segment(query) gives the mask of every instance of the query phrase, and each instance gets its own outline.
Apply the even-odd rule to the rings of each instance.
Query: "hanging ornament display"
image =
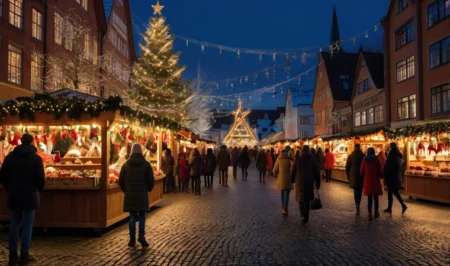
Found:
[[[234,88],[234,83],[232,83],[230,85],[232,91]]]
[[[272,59],[275,64],[276,61],[276,53],[273,53],[272,55]]]
[[[289,79],[291,68],[290,59],[289,61],[289,56],[287,53],[286,58],[284,69],[287,75],[288,80]]]
[[[203,45],[201,45],[201,52],[204,53],[205,51],[205,46]]]
[[[222,55],[222,49],[219,49],[219,55]]]
[[[281,85],[280,94],[283,94],[283,87]]]
[[[374,28],[374,32],[377,32],[378,30],[378,25],[375,25]]]
[[[216,89],[219,90],[219,84],[217,82],[216,87]]]
[[[364,38],[367,39],[369,38],[369,33],[367,29],[364,33]]]
[[[277,70],[273,69],[273,74],[272,72],[273,76],[273,80],[275,80],[276,76],[276,71]]]
[[[239,50],[237,50],[237,59],[240,59],[241,53],[241,51]]]
[[[353,37],[352,40],[354,45],[356,46],[356,39],[357,41],[356,37]]]
[[[269,80],[270,78],[270,71],[268,70],[266,70],[265,73],[266,78]]]
[[[301,75],[298,79],[298,83],[300,86],[301,82]]]
[[[259,56],[259,64],[261,65],[263,60],[263,56],[261,53]]]
[[[305,65],[307,62],[307,56],[306,52],[303,52],[302,56],[301,57],[301,63]]]
[[[249,83],[248,82],[249,77],[247,76],[245,76],[245,83]]]
[[[186,47],[190,46],[189,45],[189,40],[186,40]]]
[[[293,61],[294,60],[297,60],[298,59],[297,54],[295,51],[292,56]]]
[[[242,85],[242,78],[239,79],[239,84]]]

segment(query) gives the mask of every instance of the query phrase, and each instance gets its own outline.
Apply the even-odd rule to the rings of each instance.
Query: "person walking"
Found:
[[[346,172],[349,183],[350,188],[352,188],[354,193],[354,198],[356,209],[356,215],[360,215],[360,205],[362,197],[362,193],[364,181],[364,176],[361,175],[360,172],[362,162],[365,156],[361,149],[360,144],[356,143],[353,151],[350,155],[347,160],[346,165]]]
[[[266,167],[267,171],[270,176],[272,175],[272,171],[274,163],[272,154],[270,148],[268,151],[267,149],[266,158]]]
[[[330,183],[331,181],[332,171],[334,167],[335,159],[335,157],[333,153],[327,148],[325,151],[325,166],[326,182]]]
[[[233,177],[235,181],[237,177],[237,172],[239,157],[239,152],[237,147],[234,147],[232,151],[231,152],[231,164],[233,168]]]
[[[228,187],[228,167],[229,167],[231,163],[230,154],[227,150],[227,149],[226,145],[222,145],[219,152],[217,156],[217,162],[219,170],[219,183],[223,186]]]
[[[178,156],[178,174],[180,185],[180,191],[182,191],[186,193],[188,193],[189,181],[189,172],[187,156],[185,152],[181,152]]]
[[[201,171],[202,159],[199,150],[196,148],[194,148],[191,154],[191,156],[189,160],[190,176],[194,181],[193,183],[194,189],[194,194],[197,195],[201,195],[201,181],[200,179],[201,175]]]
[[[378,153],[378,157],[381,163],[383,168],[384,168],[387,159],[383,150],[382,150]]]
[[[302,153],[298,160],[294,164],[291,173],[291,182],[295,183],[296,201],[298,202],[303,224],[308,223],[309,219],[309,214],[310,210],[311,202],[314,198],[314,187],[318,190],[320,189],[320,173],[318,165],[315,159],[311,156],[309,146],[304,144],[302,151]]]
[[[256,158],[256,166],[259,172],[259,182],[265,184],[265,180],[266,166],[267,165],[266,162],[267,156],[265,151],[263,150],[265,149],[261,149],[258,154]]]
[[[284,149],[280,154],[275,163],[274,167],[273,172],[277,179],[276,185],[277,189],[281,191],[282,210],[282,214],[287,215],[288,211],[289,199],[290,193],[293,187],[290,174],[291,170],[292,161],[289,155],[289,149]]]
[[[316,156],[315,156],[319,167],[321,178],[325,177],[325,170],[324,172],[325,166],[325,156],[323,151],[321,147],[320,146],[317,150]]]
[[[384,166],[384,171],[385,183],[388,189],[388,208],[384,212],[388,213],[392,213],[393,195],[397,198],[400,203],[402,207],[402,214],[404,214],[408,207],[405,205],[401,196],[399,193],[399,190],[402,186],[402,175],[401,171],[402,167],[402,161],[403,157],[401,153],[398,148],[396,143],[390,143],[390,151],[387,158],[386,163]]]
[[[37,149],[32,145],[34,138],[28,134],[24,134],[21,138],[21,145],[17,146],[13,151],[5,157],[0,172],[0,182],[5,189],[8,195],[8,207],[11,211],[11,222],[9,234],[9,263],[12,265],[19,263],[24,264],[35,261],[35,258],[29,254],[32,236],[32,230],[36,209],[40,207],[40,194],[44,188],[45,182],[44,165],[41,157],[37,155]],[[22,220],[22,234],[20,259],[18,255],[18,246],[20,226]]]
[[[364,195],[368,197],[368,204],[369,220],[373,220],[374,216],[377,218],[379,217],[379,198],[383,193],[383,189],[381,184],[381,180],[379,180],[383,178],[383,170],[379,158],[375,155],[375,151],[373,147],[369,147],[367,151],[367,156],[363,160],[361,165],[360,172],[361,176],[364,176],[364,186],[363,184]],[[372,207],[374,202],[375,211],[373,216]]]
[[[206,179],[206,187],[208,188],[212,188],[213,186],[213,182],[214,174],[216,167],[216,159],[212,149],[208,147],[207,152],[207,153],[205,157],[205,173],[207,178]]]
[[[248,151],[248,147],[246,146],[245,146],[239,156],[239,164],[241,168],[242,172],[242,179],[243,181],[247,181],[248,173],[248,168],[251,162],[250,156]]]
[[[136,222],[139,221],[139,233],[138,242],[144,247],[148,247],[149,245],[145,237],[145,231],[146,213],[149,209],[149,205],[148,192],[153,190],[155,180],[152,167],[144,158],[141,145],[137,143],[132,146],[131,155],[121,169],[119,179],[119,185],[124,194],[123,212],[130,212],[129,223],[129,230],[130,238],[128,246],[133,247],[136,245]]]
[[[175,190],[175,180],[173,172],[174,172],[175,161],[174,157],[173,157],[170,149],[166,149],[165,152],[164,156],[162,160],[162,168],[163,172],[167,175],[165,176],[167,187],[164,189],[167,193]]]

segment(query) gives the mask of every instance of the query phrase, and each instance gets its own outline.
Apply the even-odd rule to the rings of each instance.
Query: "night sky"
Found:
[[[386,13],[389,0],[368,1],[364,0],[284,0],[280,1],[268,0],[160,0],[160,4],[165,6],[162,12],[173,33],[194,39],[223,45],[243,48],[276,50],[311,47],[322,47],[326,51],[329,43],[333,3],[336,3],[341,39],[347,39],[359,34],[356,46],[351,42],[344,46],[344,50],[350,52],[356,51],[361,46],[380,52],[382,48],[382,34],[381,25],[376,33],[373,28]],[[237,59],[236,53],[224,52],[220,56],[218,49],[206,47],[205,52],[201,53],[201,47],[191,43],[187,48],[184,40],[177,40],[174,48],[181,51],[181,64],[186,65],[187,69],[184,74],[184,79],[194,79],[197,74],[197,67],[200,63],[202,73],[207,81],[217,81],[246,75],[274,65],[271,56],[264,56],[262,65],[258,64],[259,56],[243,54]],[[297,80],[283,86],[283,94],[279,86],[274,98],[272,93],[252,96],[251,100],[244,98],[245,107],[270,109],[285,105],[286,88],[291,87],[302,89],[307,99],[311,99],[314,85],[314,72],[309,72],[307,77],[302,77],[300,85]],[[263,88],[286,80],[288,75],[284,70],[285,56],[279,54],[275,64],[281,66],[276,69],[275,81],[272,73],[269,81],[261,72],[254,86],[254,76],[250,76],[247,84],[234,81],[234,89],[224,81],[220,83],[219,90],[211,84],[211,95],[226,95]],[[151,6],[157,0],[132,0],[131,4],[136,33],[135,37],[136,47],[141,40],[138,31],[144,31],[153,12]],[[290,78],[296,76],[317,64],[317,53],[312,53],[304,65],[300,60],[290,60],[291,68]],[[368,40],[360,34],[366,29],[370,29]],[[222,107],[226,109],[233,108],[233,103],[229,104],[225,101]],[[216,101],[216,106],[220,105],[221,101]]]

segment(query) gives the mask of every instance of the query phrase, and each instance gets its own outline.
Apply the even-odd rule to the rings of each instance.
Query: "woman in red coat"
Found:
[[[190,178],[189,173],[188,162],[186,153],[182,152],[177,156],[179,156],[178,163],[178,174],[180,185],[180,190],[184,192],[188,193],[188,189],[189,181]]]
[[[327,148],[325,151],[325,168],[326,178],[326,182],[331,182],[332,171],[334,167],[335,159],[335,157],[333,153]]]
[[[379,203],[378,196],[383,195],[383,189],[381,184],[381,180],[383,178],[383,174],[381,162],[375,154],[375,150],[372,147],[367,150],[367,155],[364,159],[361,165],[360,172],[361,175],[364,176],[364,186],[363,184],[364,195],[368,197],[368,202],[369,220],[373,220],[372,208],[373,200],[375,203],[375,218],[379,218],[379,213],[378,209],[379,207]]]

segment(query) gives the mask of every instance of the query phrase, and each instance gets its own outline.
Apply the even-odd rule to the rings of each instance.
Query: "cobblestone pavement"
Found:
[[[65,231],[34,235],[32,251],[38,259],[36,265],[283,265],[450,265],[450,207],[407,200],[409,208],[405,215],[401,215],[398,202],[394,202],[394,212],[392,216],[382,213],[380,218],[372,222],[368,221],[365,210],[360,217],[355,216],[353,206],[353,194],[346,184],[336,182],[322,184],[321,195],[324,206],[322,210],[312,211],[309,225],[301,225],[298,208],[292,192],[288,218],[280,214],[280,194],[275,188],[275,178],[268,177],[265,185],[259,184],[256,175],[256,170],[251,170],[248,182],[230,180],[228,188],[219,188],[215,178],[215,188],[204,192],[201,197],[179,193],[166,196],[160,207],[149,214],[147,220],[147,233],[151,244],[150,249],[128,248],[127,222],[125,222],[100,237],[94,237],[84,232]],[[3,231],[0,235],[0,265],[5,265],[7,261],[7,232]],[[381,210],[387,206],[385,194],[380,203]],[[364,207],[368,199],[364,198]]]

